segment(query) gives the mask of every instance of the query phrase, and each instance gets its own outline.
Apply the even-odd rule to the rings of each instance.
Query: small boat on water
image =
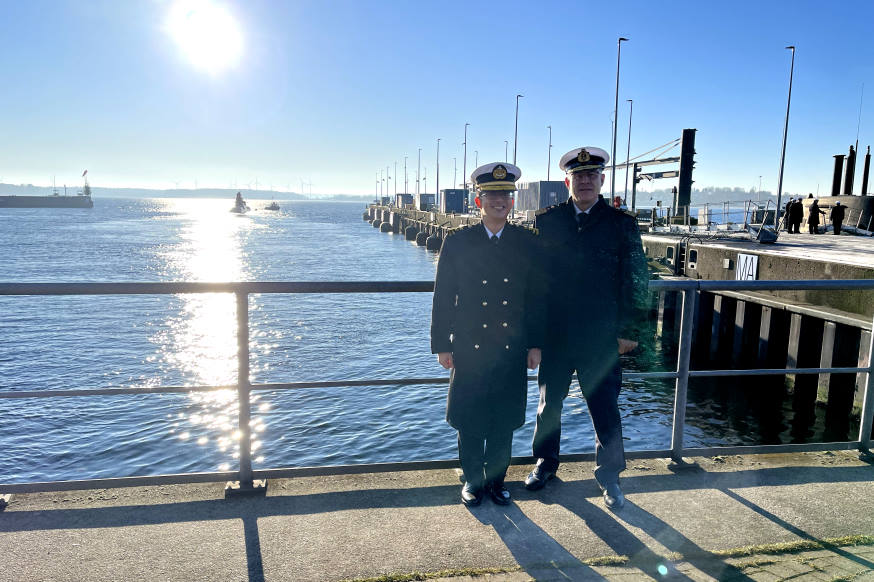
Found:
[[[265,210],[277,211],[280,210],[280,206],[273,200],[269,205],[265,207]]]
[[[250,208],[242,197],[240,192],[237,192],[234,206],[229,211],[238,214],[244,214],[250,210]]]

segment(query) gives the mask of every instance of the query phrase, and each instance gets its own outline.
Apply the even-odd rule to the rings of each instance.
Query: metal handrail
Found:
[[[683,456],[764,452],[787,452],[850,449],[868,450],[873,443],[870,437],[874,415],[874,341],[868,355],[868,367],[844,367],[731,370],[689,370],[694,312],[698,291],[787,290],[874,290],[874,280],[740,281],[707,281],[682,278],[651,280],[648,287],[654,291],[678,291],[683,293],[677,367],[673,372],[623,372],[623,379],[675,379],[675,393],[671,449],[628,451],[627,458],[670,458],[679,463],[683,463]],[[238,393],[238,422],[240,433],[240,469],[234,471],[18,484],[0,484],[0,492],[9,493],[180,483],[225,481],[236,477],[242,490],[253,489],[255,478],[446,468],[457,466],[457,461],[444,460],[328,467],[278,468],[252,471],[249,439],[250,393],[254,390],[278,390],[365,386],[403,386],[447,383],[447,378],[416,378],[251,384],[249,376],[249,343],[248,294],[390,293],[433,292],[434,281],[329,281],[324,282],[142,283],[0,283],[0,296],[61,295],[142,295],[204,293],[233,293],[236,298],[238,354],[238,377],[236,385],[171,386],[39,391],[0,391],[0,399],[177,393],[235,389]],[[689,378],[699,377],[860,372],[867,374],[858,440],[844,442],[720,447],[683,448],[683,437]],[[566,460],[593,460],[594,454],[562,455]],[[513,457],[513,463],[531,463],[532,457]]]

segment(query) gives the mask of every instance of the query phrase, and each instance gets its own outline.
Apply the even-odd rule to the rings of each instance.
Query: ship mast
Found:
[[[91,193],[90,185],[89,185],[87,177],[87,170],[85,170],[82,175],[84,178],[84,183],[82,195],[90,197]]]

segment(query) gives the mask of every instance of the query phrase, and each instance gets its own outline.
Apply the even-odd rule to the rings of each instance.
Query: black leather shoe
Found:
[[[621,509],[625,503],[625,499],[618,483],[614,483],[606,486],[603,490],[603,497],[607,508],[615,511]]]
[[[500,484],[493,484],[488,488],[490,496],[494,503],[501,505],[509,505],[511,502],[511,494],[502,483]]]
[[[525,481],[525,485],[526,489],[533,491],[539,490],[543,488],[549,480],[555,476],[555,471],[551,471],[544,469],[540,466],[536,466],[527,477]]]
[[[475,488],[469,483],[465,483],[461,491],[461,498],[464,505],[468,507],[472,507],[477,506],[481,503],[483,495],[483,490]]]

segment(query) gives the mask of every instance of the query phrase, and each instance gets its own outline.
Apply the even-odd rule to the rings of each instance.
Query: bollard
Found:
[[[439,251],[442,244],[442,239],[439,235],[435,233],[427,237],[425,246],[427,250],[432,250]]]

